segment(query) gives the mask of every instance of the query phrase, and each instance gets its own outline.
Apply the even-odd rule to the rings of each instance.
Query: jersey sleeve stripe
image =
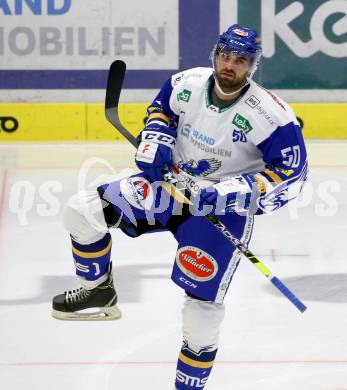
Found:
[[[168,123],[160,119],[151,119],[153,120],[148,120],[146,123],[146,125],[151,124],[165,125],[166,127],[168,124]]]
[[[267,191],[267,184],[266,184],[264,179],[259,177],[259,174],[255,175],[254,177],[256,181],[256,184],[257,188],[260,193],[263,193]]]
[[[303,167],[297,175],[288,180],[284,181],[276,186],[273,186],[271,190],[267,190],[267,193],[264,195],[268,197],[271,193],[275,193],[281,190],[282,189],[288,189],[295,185],[299,183],[303,184],[302,183],[307,180],[308,170],[308,166],[307,161],[306,161]],[[262,172],[256,175],[262,174],[264,176],[265,176],[263,172]]]
[[[275,173],[272,171],[268,169],[266,169],[265,168],[264,173],[267,175],[277,184],[283,183],[281,182],[284,180],[282,180],[280,176],[279,176]]]
[[[159,119],[163,120],[167,125],[169,122],[169,117],[167,115],[160,113],[152,113],[154,114],[150,114],[147,121],[148,122],[154,119]]]
[[[288,185],[288,186],[298,181],[306,180],[307,179],[308,171],[308,164],[307,160],[306,160],[303,166],[296,176],[290,178],[286,181]]]

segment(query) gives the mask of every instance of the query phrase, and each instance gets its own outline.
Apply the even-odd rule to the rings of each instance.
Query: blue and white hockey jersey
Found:
[[[163,86],[157,96],[147,110],[149,124],[154,121],[168,124],[177,131],[176,145],[173,152],[175,171],[194,194],[201,188],[237,175],[250,174],[256,182],[260,196],[257,201],[257,213],[270,212],[279,208],[298,195],[307,176],[307,156],[301,129],[294,113],[287,103],[252,80],[239,98],[228,107],[221,109],[211,103],[211,92],[214,81],[211,68],[195,68],[172,76]]]

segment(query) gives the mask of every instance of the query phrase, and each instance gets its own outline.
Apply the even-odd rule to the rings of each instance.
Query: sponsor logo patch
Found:
[[[193,288],[197,288],[197,285],[192,282],[188,280],[183,277],[180,277],[179,280],[189,286]]]
[[[193,129],[192,134],[193,137],[197,140],[209,145],[214,145],[215,143],[215,139],[206,135],[203,133],[197,130]]]
[[[205,386],[209,376],[202,378],[190,376],[183,372],[177,369],[176,374],[176,381],[184,384],[192,388],[202,388]]]
[[[190,74],[186,75],[186,79],[188,79],[192,77],[197,78],[201,78],[202,76],[202,74],[196,73],[192,73],[194,74]]]
[[[260,115],[263,115],[265,119],[269,122],[271,126],[275,125],[275,122],[268,113],[264,109],[262,106],[259,105],[254,108],[258,111],[259,116]]]
[[[192,92],[190,90],[184,89],[183,91],[177,94],[177,98],[180,102],[180,100],[185,102],[189,102]]]
[[[158,148],[158,144],[157,143],[147,142],[143,142],[143,140],[140,144],[138,149],[136,153],[136,159],[137,161],[141,161],[149,163],[151,163],[154,161],[156,153]]]
[[[190,124],[186,124],[181,130],[181,134],[188,139],[189,139],[190,134],[191,130],[191,126]]]
[[[248,105],[252,108],[253,108],[260,104],[260,100],[258,99],[253,95],[252,95],[244,102]]]
[[[190,246],[180,248],[177,252],[176,257],[176,262],[181,271],[186,275],[192,279],[196,281],[205,282],[210,280],[214,278],[218,271],[218,265],[216,261],[212,256],[196,247]]]
[[[232,43],[233,43],[239,46],[245,46],[245,43],[240,42],[232,39],[230,39],[229,42]]]
[[[133,206],[137,208],[142,210],[146,209],[148,210],[152,206],[154,197],[152,188],[149,182],[143,178],[139,177],[132,177],[121,180],[120,185],[121,192],[125,199]]]
[[[173,86],[175,86],[183,79],[184,75],[183,73],[182,73],[178,75],[174,78],[173,82]]]
[[[255,108],[259,115],[263,115],[268,122],[273,126],[275,123],[275,122],[267,112],[260,104],[260,100],[258,99],[253,95],[252,95],[244,102],[253,109]],[[269,92],[265,90],[265,91],[269,93]]]
[[[240,29],[235,29],[233,30],[235,34],[245,37],[246,37],[250,34],[248,32]]]
[[[179,183],[184,183],[184,185],[188,187],[193,194],[197,194],[197,193],[202,187],[200,186],[205,184],[204,183],[207,185],[211,183],[208,181],[200,180],[200,178],[199,177],[199,181],[194,181],[191,177],[187,176],[185,172],[182,170],[176,165],[173,166],[173,171],[176,175],[176,179],[177,179]]]
[[[250,132],[253,128],[248,120],[238,113],[237,112],[232,122],[235,126],[243,130],[246,134]]]
[[[150,188],[150,187],[149,183],[148,183],[143,180],[136,180],[138,181],[133,181],[133,189],[136,194],[136,195],[140,201],[146,200],[149,194]]]

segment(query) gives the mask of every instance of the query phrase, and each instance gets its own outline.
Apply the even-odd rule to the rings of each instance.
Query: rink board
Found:
[[[71,141],[76,140],[107,141],[123,139],[106,120],[104,114],[104,107],[102,103],[1,103],[0,108],[0,141]],[[305,138],[347,138],[347,103],[292,103],[293,107],[297,116],[302,120]],[[120,117],[124,125],[135,135],[143,128],[147,103],[124,103],[119,106]]]

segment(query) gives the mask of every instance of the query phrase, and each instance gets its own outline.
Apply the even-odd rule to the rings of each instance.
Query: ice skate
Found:
[[[57,319],[66,320],[116,320],[121,317],[121,313],[116,305],[117,301],[117,295],[113,283],[112,273],[110,273],[108,279],[94,289],[88,290],[83,287],[71,291],[67,291],[63,294],[58,295],[53,298],[52,307],[53,305],[52,316]]]

